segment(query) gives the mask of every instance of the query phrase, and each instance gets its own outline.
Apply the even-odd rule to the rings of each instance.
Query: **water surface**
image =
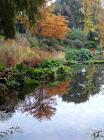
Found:
[[[76,73],[74,75],[72,80],[68,81],[64,81],[50,87],[47,85],[41,85],[36,89],[35,89],[25,96],[22,97],[18,95],[20,91],[16,91],[14,90],[6,96],[6,95],[2,97],[3,102],[0,101],[0,140],[43,140],[41,139],[50,140],[91,140],[95,139],[104,140],[104,130],[104,65],[94,66],[87,66],[89,67],[84,66],[80,69],[76,69]]]

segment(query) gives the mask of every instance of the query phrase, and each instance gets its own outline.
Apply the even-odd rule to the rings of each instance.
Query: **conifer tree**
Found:
[[[28,17],[30,22],[33,23],[33,21],[35,22],[39,16],[39,12],[41,7],[45,1],[46,0],[0,0],[0,32],[2,32],[6,38],[14,38],[15,36],[15,28],[16,20],[16,16],[19,12],[21,13],[25,13]]]

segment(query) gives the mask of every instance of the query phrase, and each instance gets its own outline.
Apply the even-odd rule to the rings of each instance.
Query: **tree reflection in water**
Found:
[[[42,88],[39,88],[36,90],[34,92],[31,96],[27,96],[24,102],[24,103],[21,104],[19,108],[22,112],[28,112],[32,115],[40,120],[47,119],[51,119],[51,117],[55,114],[56,110],[56,108],[54,106],[56,105],[55,98],[50,96],[49,95],[45,89],[41,87]]]
[[[16,106],[18,103],[18,101],[17,92],[13,90],[13,92],[12,90],[10,94],[8,94],[10,93],[0,94],[0,121],[3,121],[8,120],[13,116],[14,112],[15,112]]]
[[[102,130],[93,130],[91,134],[91,138],[94,140],[104,140],[104,131]]]
[[[56,109],[55,107],[56,103],[56,95],[62,97],[63,101],[68,102],[80,103],[88,101],[90,96],[94,95],[100,91],[102,85],[104,85],[104,75],[103,66],[100,66],[99,66],[93,65],[89,66],[86,72],[79,72],[75,74],[73,80],[71,81],[60,82],[57,84],[49,87],[49,85],[41,86],[35,90],[32,89],[30,92],[30,88],[26,87],[26,89],[24,89],[17,91],[14,90],[9,92],[4,95],[2,91],[0,93],[0,120],[4,120],[8,119],[12,116],[16,109],[17,109],[23,112],[28,112],[32,115],[40,120],[47,119],[51,119],[52,116],[55,115]],[[26,97],[24,96],[27,94],[28,94]],[[32,95],[31,93],[32,91]]]
[[[99,93],[101,85],[104,83],[104,75],[102,73],[103,67],[100,68],[100,69],[96,66],[95,65],[91,65],[90,67],[89,65],[87,72],[83,73],[84,72],[80,72],[76,73],[73,79],[73,83],[71,84],[71,88],[68,93],[68,94],[63,95],[62,97],[63,101],[69,102],[73,102],[77,104],[78,103],[87,102],[85,101],[89,100],[89,97],[98,93]]]

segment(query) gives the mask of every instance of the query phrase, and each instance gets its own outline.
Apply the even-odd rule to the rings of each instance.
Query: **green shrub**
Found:
[[[97,44],[93,41],[88,41],[85,43],[85,47],[89,49],[93,48],[97,48]]]
[[[79,49],[84,47],[84,43],[81,41],[77,39],[73,41],[73,45],[74,47]]]
[[[64,45],[69,47],[73,47],[73,40],[71,40],[67,38],[68,39],[64,40]]]
[[[21,72],[25,69],[24,68],[23,64],[17,64],[15,68],[15,70],[19,71],[17,72]]]
[[[53,51],[54,50],[59,51],[60,49],[59,45],[60,46],[63,46],[63,41],[61,41],[57,39],[51,38],[52,39],[48,38],[44,38],[41,40],[42,44],[46,44],[44,45],[44,49],[47,49],[49,51]]]
[[[76,55],[78,51],[78,49],[72,48],[68,48],[67,46],[66,50],[65,57],[67,61],[76,60]]]
[[[60,61],[56,60],[46,60],[41,64],[38,66],[41,68],[51,68],[59,66],[61,63]]]
[[[81,50],[77,52],[76,56],[76,60],[79,61],[86,61],[92,58],[93,56],[90,50],[86,49],[81,49]]]
[[[6,67],[3,63],[0,63],[0,72],[4,71]]]
[[[79,29],[74,29],[72,31],[71,29],[71,33],[70,31],[68,37],[70,40],[77,40],[84,41],[86,37],[84,32]]]
[[[37,69],[33,69],[29,70],[26,72],[27,76],[28,76],[32,79],[41,81],[42,80],[46,81],[45,80],[47,81],[56,79],[55,78],[55,71],[51,69],[47,68],[41,69],[43,68],[39,68]]]
[[[41,46],[41,44],[40,44],[38,39],[34,36],[33,37],[29,37],[28,40],[32,48],[40,48]]]
[[[90,41],[94,41],[97,45],[101,42],[98,41],[100,41],[99,38],[99,34],[96,32],[89,31],[87,35],[87,40]]]
[[[69,78],[71,74],[71,69],[68,67],[64,66],[60,66],[57,70],[56,72],[57,76],[57,79],[60,80],[64,80]]]

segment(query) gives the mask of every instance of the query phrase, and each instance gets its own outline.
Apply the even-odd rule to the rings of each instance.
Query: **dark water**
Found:
[[[104,65],[100,66],[89,66],[88,67],[84,66],[80,68],[75,67],[76,71],[74,75],[72,80],[58,83],[50,86],[42,86],[42,85],[25,96],[21,96],[22,91],[17,91],[13,90],[7,95],[0,96],[1,100],[0,101],[0,140],[44,140],[42,139],[49,140],[93,140],[95,139],[100,140],[104,140]]]

